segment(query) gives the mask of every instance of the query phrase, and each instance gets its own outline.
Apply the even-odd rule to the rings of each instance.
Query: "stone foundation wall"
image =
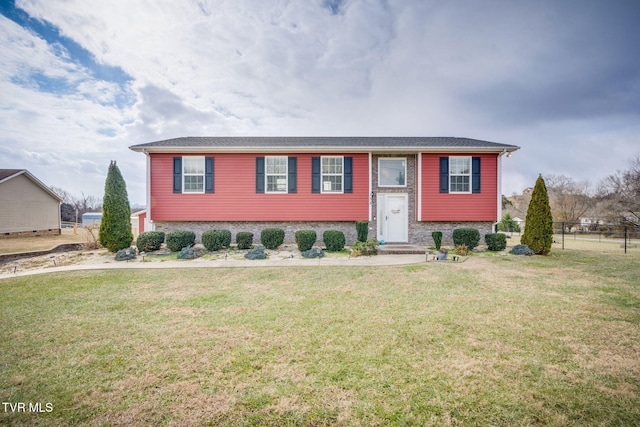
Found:
[[[337,230],[342,231],[345,235],[346,245],[350,245],[357,237],[355,225],[355,221],[325,222],[232,222],[208,222],[204,221],[200,222],[180,221],[154,221],[155,231],[162,231],[166,233],[171,231],[182,230],[193,231],[196,235],[196,242],[201,242],[202,233],[211,229],[227,229],[231,231],[232,235],[232,242],[235,243],[237,232],[251,232],[254,236],[253,238],[254,244],[260,244],[260,232],[267,228],[282,228],[285,232],[285,243],[295,243],[295,232],[301,230],[315,230],[317,235],[317,245],[322,241],[322,233],[327,230]],[[371,229],[368,237],[375,237]]]
[[[4,233],[0,234],[0,239],[5,238],[35,237],[54,235],[61,235],[61,229],[46,229],[44,230],[36,230],[30,231],[14,232]]]
[[[453,246],[453,230],[460,228],[473,228],[478,229],[480,236],[480,246],[485,244],[484,238],[485,234],[492,232],[493,222],[415,222],[410,225],[409,232],[409,243],[421,245],[432,246],[434,242],[432,238],[431,233],[435,231],[441,231],[443,234],[442,242],[443,246]]]

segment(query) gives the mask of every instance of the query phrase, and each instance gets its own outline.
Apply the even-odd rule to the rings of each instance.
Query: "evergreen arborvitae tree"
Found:
[[[527,212],[524,232],[521,238],[521,243],[530,247],[536,254],[543,255],[549,254],[553,240],[553,222],[549,200],[547,189],[544,180],[540,174],[537,180],[533,191],[532,196]]]
[[[130,208],[125,182],[114,160],[110,164],[105,184],[105,192],[103,200],[103,214],[100,227],[99,236],[99,243],[110,251],[115,252],[122,249],[130,247],[133,237],[131,229]]]

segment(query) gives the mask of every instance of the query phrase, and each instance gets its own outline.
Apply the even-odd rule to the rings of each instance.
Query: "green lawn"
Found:
[[[532,425],[640,425],[640,256],[556,250],[550,257],[477,255],[460,264],[432,263],[402,267],[361,268],[203,269],[75,272],[0,280],[0,398],[2,402],[51,404],[52,412],[15,414],[0,407],[0,425],[434,425],[525,426]]]

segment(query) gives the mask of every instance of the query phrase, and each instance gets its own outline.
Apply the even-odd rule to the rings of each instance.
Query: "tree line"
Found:
[[[60,187],[53,186],[49,188],[63,200],[60,207],[61,221],[66,222],[76,222],[76,211],[77,213],[77,221],[80,222],[83,214],[89,212],[103,212],[103,198],[91,195],[85,195],[83,191],[80,196],[75,196]],[[144,209],[144,206],[132,206],[131,210]]]
[[[60,207],[61,221],[68,222],[80,222],[83,214],[89,212],[102,212],[102,198],[82,193],[80,197],[76,197],[60,187],[53,187],[52,185],[51,190],[59,196],[63,200]]]
[[[594,186],[588,181],[577,181],[570,177],[563,175],[549,174],[544,177],[549,199],[553,220],[557,222],[579,222],[586,217],[591,220],[590,225],[595,228],[600,224],[614,224],[629,225],[640,227],[640,154],[628,161],[628,168],[609,175]],[[520,216],[526,211],[531,199],[532,189],[527,189],[520,195],[515,195],[508,198],[503,196],[503,209],[509,216],[508,221],[514,216]]]

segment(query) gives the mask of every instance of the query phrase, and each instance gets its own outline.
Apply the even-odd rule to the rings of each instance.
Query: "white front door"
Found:
[[[378,240],[389,242],[408,242],[408,195],[401,193],[395,193],[393,194],[378,194],[377,200],[378,204]]]

